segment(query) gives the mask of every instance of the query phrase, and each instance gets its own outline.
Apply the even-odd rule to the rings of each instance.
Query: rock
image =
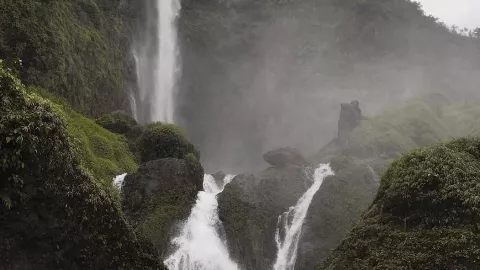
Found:
[[[302,167],[294,166],[290,166],[282,168],[271,168],[254,175],[237,175],[219,196],[219,215],[225,229],[230,256],[245,270],[262,269],[271,269],[277,252],[274,238],[278,216],[287,211],[290,206],[295,205],[298,199],[306,190],[310,183]]]
[[[350,133],[360,124],[360,120],[362,120],[362,115],[361,111],[359,107],[359,102],[355,100],[349,103],[342,103],[341,106],[340,116],[338,124],[338,143],[342,146],[347,144]]]
[[[288,147],[286,148],[282,148],[268,152],[263,155],[264,160],[270,164],[275,167],[280,167],[278,168],[284,167],[288,165],[305,166],[309,165],[308,163],[300,153],[299,151],[293,148]]]
[[[155,247],[161,256],[166,255],[168,244],[174,233],[176,223],[187,218],[194,203],[198,192],[202,190],[203,176],[203,168],[199,163],[180,159],[170,158],[165,159],[155,160],[141,165],[135,173],[127,175],[124,181],[122,202],[124,211],[127,216],[132,222],[134,228],[145,238],[149,240]]]

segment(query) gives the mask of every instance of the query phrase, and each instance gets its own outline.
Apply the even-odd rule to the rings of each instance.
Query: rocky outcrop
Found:
[[[203,167],[197,162],[171,158],[167,158],[148,162],[140,166],[137,172],[126,176],[122,190],[123,192],[123,208],[126,215],[131,220],[136,231],[151,242],[155,247],[162,259],[167,252],[168,244],[175,231],[175,227],[176,223],[188,217],[188,215],[195,201],[197,193],[202,190],[203,174]]]
[[[282,168],[270,168],[256,175],[241,175],[236,177],[219,196],[219,214],[225,228],[231,256],[246,269],[270,269],[274,263],[277,250],[274,238],[278,217],[292,206],[294,206],[311,184],[311,176],[315,167],[286,166]],[[371,202],[377,188],[376,174],[366,165],[357,160],[345,158],[338,158],[332,161],[332,166],[336,171],[336,176],[327,178],[315,196],[310,207],[302,232],[296,269],[314,269],[342,239],[353,225],[355,221]]]
[[[281,168],[287,166],[287,165],[306,166],[309,164],[297,149],[287,147],[286,148],[282,148],[268,152],[263,155],[264,160],[273,166]]]
[[[342,103],[341,106],[340,117],[338,123],[338,137],[337,135],[338,142],[341,146],[345,146],[348,142],[349,137],[351,132],[360,124],[360,120],[362,119],[362,115],[361,111],[359,107],[359,102],[355,100],[349,103]]]
[[[299,197],[304,193],[311,182],[303,168],[296,166],[289,166],[282,168],[270,168],[255,175],[240,175],[234,178],[231,182],[219,196],[219,216],[223,223],[226,232],[228,245],[231,257],[245,269],[271,269],[275,259],[276,249],[274,237],[278,216],[287,210],[290,206],[295,205]]]
[[[480,217],[478,193],[480,193],[480,139],[462,139],[450,143],[442,144],[429,148],[412,151],[393,163],[384,174],[375,200],[349,235],[336,249],[326,262],[322,268],[330,270],[347,269],[478,269],[480,238],[478,231],[478,221]]]

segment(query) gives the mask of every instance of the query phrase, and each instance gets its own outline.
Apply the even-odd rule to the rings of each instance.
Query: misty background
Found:
[[[207,172],[222,170],[233,173],[260,170],[268,165],[262,161],[262,154],[276,148],[290,146],[298,149],[307,156],[312,155],[336,136],[337,124],[341,103],[359,99],[361,109],[368,116],[379,114],[383,109],[398,105],[420,94],[431,92],[441,93],[456,99],[466,99],[479,96],[478,89],[480,65],[478,35],[473,32],[469,35],[456,33],[431,16],[427,16],[417,3],[397,0],[360,2],[327,0],[281,1],[276,0],[264,1],[202,1],[184,0],[178,26],[182,55],[182,73],[177,100],[177,122],[184,127],[202,153],[202,162]],[[447,5],[433,6],[433,1],[422,1],[428,13],[438,16],[451,7]],[[452,11],[449,16],[441,19],[448,24],[461,24],[455,21],[458,17]],[[474,16],[464,21],[473,30]]]

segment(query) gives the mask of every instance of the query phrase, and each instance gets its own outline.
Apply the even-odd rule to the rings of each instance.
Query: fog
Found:
[[[312,155],[335,136],[341,103],[357,99],[365,115],[373,116],[423,93],[438,92],[454,98],[469,98],[477,95],[479,78],[478,42],[453,33],[430,18],[425,17],[415,4],[407,1],[389,1],[358,5],[348,1],[305,1],[301,2],[283,1],[279,4],[251,0],[225,3],[194,1],[184,2],[179,26],[182,46],[183,72],[178,101],[179,123],[186,128],[194,143],[198,145],[202,153],[202,161],[207,171],[223,170],[234,173],[263,169],[269,166],[262,161],[262,153],[276,148],[288,146],[297,148],[307,156]]]
[[[417,0],[422,6],[426,14],[431,15],[438,18],[447,25],[451,26],[455,25],[461,28],[465,27],[471,29],[475,29],[480,27],[480,1],[476,0]]]

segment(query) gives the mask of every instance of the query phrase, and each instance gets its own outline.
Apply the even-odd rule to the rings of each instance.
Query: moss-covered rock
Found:
[[[373,203],[357,225],[330,257],[322,269],[476,269],[480,259],[480,240],[478,222],[480,215],[480,200],[478,195],[480,191],[480,139],[469,138],[409,152],[393,163],[383,175],[378,193]]]
[[[126,134],[132,132],[132,130],[137,124],[136,120],[132,117],[126,113],[122,111],[116,111],[112,113],[104,115],[96,120],[97,124],[110,131],[117,134]]]
[[[147,243],[139,240],[130,228],[123,216],[112,195],[99,185],[97,180],[83,168],[81,160],[74,149],[68,129],[68,123],[52,103],[33,93],[27,93],[22,84],[6,70],[0,64],[0,197],[2,201],[0,205],[0,268],[5,269],[160,269],[156,255]]]
[[[47,89],[56,95],[65,98],[74,108],[82,113],[98,116],[121,108],[128,108],[128,100],[125,89],[127,70],[129,66],[128,51],[130,45],[131,29],[135,13],[135,3],[129,0],[125,1],[91,0],[49,1],[25,0],[21,1],[13,0],[3,0],[0,6],[0,59],[4,59],[10,67],[15,65],[23,82],[28,85],[36,85]]]
[[[61,115],[66,123],[67,131],[77,156],[82,166],[92,174],[100,182],[107,188],[112,188],[112,181],[115,176],[120,174],[133,172],[138,166],[133,153],[129,148],[128,140],[124,136],[112,133],[99,125],[93,120],[75,111],[64,99],[56,97],[44,89],[36,87],[29,87],[28,91],[50,100],[57,114]]]
[[[175,224],[188,217],[188,215],[195,201],[197,193],[202,189],[203,177],[203,167],[197,162],[171,158],[167,158],[148,162],[140,166],[137,172],[126,176],[122,190],[123,198],[123,208],[126,214],[132,222],[135,229],[138,233],[150,241],[156,248],[159,254],[162,258],[166,255],[168,244],[174,234]]]
[[[187,140],[183,131],[178,127],[172,124],[154,123],[144,128],[144,130],[135,143],[135,148],[139,155],[142,162],[147,162],[153,160],[165,158],[174,158],[183,159],[187,158],[191,160],[195,159],[200,160],[200,155],[199,151],[195,149],[194,145]]]

